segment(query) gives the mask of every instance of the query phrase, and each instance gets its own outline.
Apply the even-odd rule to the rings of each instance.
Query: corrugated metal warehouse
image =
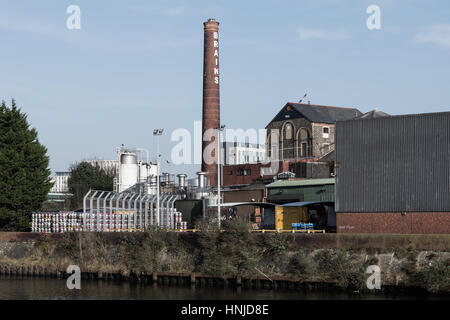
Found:
[[[450,112],[394,116],[370,119],[361,119],[337,122],[336,129],[336,198],[337,228],[338,232],[415,233],[450,233]]]

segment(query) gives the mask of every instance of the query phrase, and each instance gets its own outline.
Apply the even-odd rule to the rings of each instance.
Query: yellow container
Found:
[[[293,207],[275,206],[275,226],[277,230],[292,230],[292,223],[307,222],[309,219],[308,211],[306,207]]]

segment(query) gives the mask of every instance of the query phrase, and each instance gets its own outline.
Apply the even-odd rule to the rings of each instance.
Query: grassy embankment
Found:
[[[259,277],[263,273],[271,277],[281,276],[302,282],[317,282],[334,283],[344,288],[363,289],[367,276],[365,272],[367,266],[375,264],[380,266],[382,273],[382,285],[423,288],[431,292],[450,293],[450,235],[375,235],[319,234],[262,234],[248,232],[248,225],[242,221],[226,224],[224,232],[206,228],[202,232],[192,233],[178,233],[155,230],[143,233],[71,233],[52,235],[24,234],[0,234],[0,265],[15,266],[36,266],[64,272],[68,265],[74,264],[79,265],[82,271],[107,273],[136,274],[158,272],[189,273],[199,273],[213,275],[217,277],[232,276],[241,276],[247,278]]]

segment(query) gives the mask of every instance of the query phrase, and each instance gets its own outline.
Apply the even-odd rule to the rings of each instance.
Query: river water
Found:
[[[372,294],[346,293],[307,293],[295,290],[234,289],[230,288],[208,288],[173,286],[156,286],[123,282],[82,280],[80,290],[69,290],[66,285],[66,280],[49,278],[26,278],[0,277],[0,300],[17,300],[44,299],[49,300],[66,299],[125,300],[129,299],[138,300],[173,300],[195,300],[199,299],[218,300],[243,299],[253,300],[294,299],[302,300],[319,299],[429,299],[429,296],[419,296]]]

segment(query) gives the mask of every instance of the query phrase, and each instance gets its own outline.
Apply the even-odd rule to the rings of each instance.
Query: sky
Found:
[[[91,1],[78,0],[28,1],[0,0],[0,99],[9,103],[12,97],[27,115],[31,126],[38,130],[40,142],[47,147],[52,171],[66,171],[71,164],[87,159],[116,159],[115,148],[121,145],[148,149],[152,157],[156,157],[156,140],[152,133],[154,128],[165,128],[161,137],[162,171],[194,175],[200,165],[177,165],[167,162],[177,141],[171,141],[171,133],[179,127],[191,131],[194,142],[194,121],[201,121],[202,104],[203,22],[212,17],[219,21],[220,47],[221,120],[228,128],[263,129],[287,102],[297,102],[306,92],[311,103],[358,108],[362,113],[376,108],[391,114],[402,114],[450,111],[450,2],[445,0],[371,0],[199,1]],[[380,7],[381,29],[369,31],[366,21],[372,15],[365,12],[371,4]],[[81,11],[79,29],[67,29],[66,22],[70,15],[66,11],[70,5],[78,5]]]

